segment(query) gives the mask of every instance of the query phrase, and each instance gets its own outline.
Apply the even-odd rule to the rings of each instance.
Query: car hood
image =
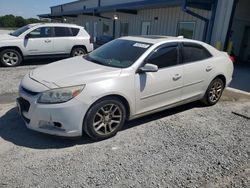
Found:
[[[0,34],[0,41],[7,40],[17,39],[16,38],[15,36],[12,36],[8,34]]]
[[[122,70],[118,68],[114,68],[97,64],[89,61],[80,56],[59,61],[50,64],[36,69],[30,72],[30,78],[42,84],[51,89],[55,88],[73,86],[78,85],[87,84],[91,82],[101,81],[107,79],[119,76]]]

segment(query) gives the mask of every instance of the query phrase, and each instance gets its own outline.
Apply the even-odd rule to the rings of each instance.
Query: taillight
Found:
[[[233,56],[229,56],[233,64],[235,61],[235,57]]]

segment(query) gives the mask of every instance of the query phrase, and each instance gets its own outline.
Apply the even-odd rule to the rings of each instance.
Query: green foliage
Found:
[[[35,18],[31,18],[25,19],[23,17],[19,16],[10,15],[6,15],[4,16],[0,16],[0,27],[17,28],[21,27],[25,25],[34,23],[43,22],[48,22],[48,20],[40,20]]]

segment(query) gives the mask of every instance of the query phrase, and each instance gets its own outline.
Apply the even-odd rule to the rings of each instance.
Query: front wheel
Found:
[[[102,99],[94,104],[90,109],[86,115],[83,126],[83,129],[92,139],[97,140],[101,140],[109,138],[113,136],[123,127],[126,117],[126,110],[122,102],[118,98],[110,97]]]
[[[215,105],[218,102],[222,95],[225,85],[223,81],[219,78],[215,78],[210,84],[207,90],[203,99],[202,100],[203,103],[209,106]]]
[[[21,55],[17,50],[13,49],[6,49],[0,52],[0,60],[2,65],[8,67],[13,67],[19,65],[22,61],[22,57]]]

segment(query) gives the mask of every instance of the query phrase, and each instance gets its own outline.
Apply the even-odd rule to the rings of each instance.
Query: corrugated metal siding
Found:
[[[228,29],[232,11],[233,5],[233,1],[235,0],[219,0],[218,2],[216,15],[215,18],[214,28],[212,34],[212,39],[211,44],[215,46],[217,44],[215,43],[219,41],[222,43],[222,47],[223,46],[225,42]]]
[[[56,15],[61,13],[61,6],[54,6],[56,7],[51,7],[51,11],[52,15]]]
[[[142,10],[138,11],[138,15],[125,14],[119,13],[106,13],[102,14],[103,16],[112,18],[114,14],[118,14],[119,18],[117,21],[116,26],[116,37],[120,36],[120,32],[119,28],[121,22],[129,23],[129,35],[139,35],[141,34],[141,30],[142,22],[144,21],[148,21],[151,23],[151,27],[150,34],[157,35],[167,35],[176,36],[177,34],[177,26],[180,21],[191,21],[196,23],[194,37],[194,39],[201,40],[202,40],[204,26],[204,22],[182,11],[183,10],[179,7],[167,7],[169,8],[150,9]],[[192,9],[196,12],[205,17],[208,17],[211,13],[207,11],[194,9]],[[158,20],[155,20],[155,17],[158,17]]]
[[[71,11],[83,9],[85,6],[86,10],[87,8],[91,8],[98,7],[98,0],[84,0],[86,1],[81,1],[70,3],[63,5],[63,9],[66,13],[66,11]]]
[[[142,1],[144,0],[101,0],[101,6],[106,6],[118,4],[128,3],[133,2]]]

